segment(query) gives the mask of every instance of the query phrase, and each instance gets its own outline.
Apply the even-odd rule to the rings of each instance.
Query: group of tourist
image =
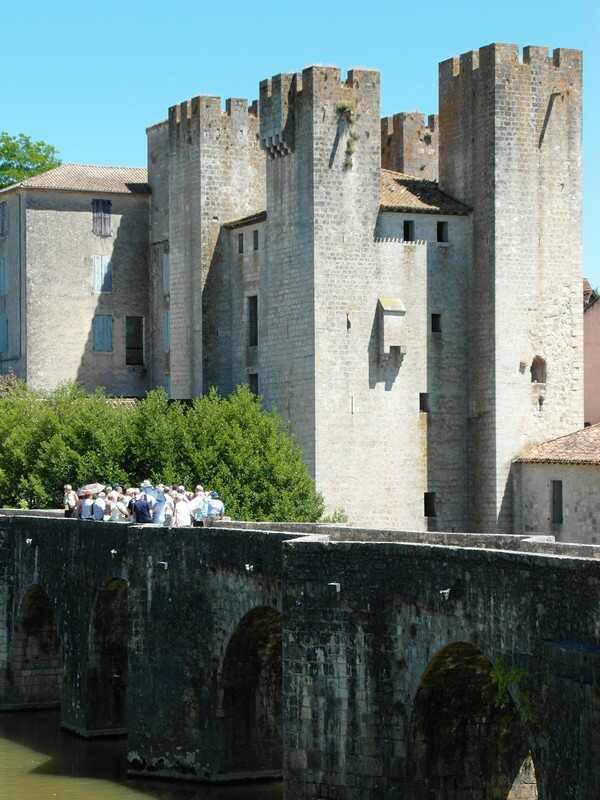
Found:
[[[64,485],[64,508],[65,516],[85,520],[155,524],[173,528],[196,526],[208,526],[224,516],[224,505],[216,491],[205,491],[202,485],[197,485],[194,492],[189,491],[182,485],[167,486],[161,483],[154,485],[146,479],[139,487],[124,489],[118,484],[105,486],[93,485],[98,491],[91,491],[88,486],[76,492],[70,484]]]

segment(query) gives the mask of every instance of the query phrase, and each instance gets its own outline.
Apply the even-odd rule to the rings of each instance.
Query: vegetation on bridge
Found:
[[[225,399],[213,391],[189,404],[169,401],[162,390],[153,391],[137,403],[123,404],[107,398],[100,392],[88,395],[78,386],[68,385],[47,396],[34,393],[21,383],[7,379],[0,381],[0,506],[62,507],[62,488],[65,482],[77,486],[93,481],[137,485],[143,478],[194,487],[198,483],[220,492],[226,504],[226,513],[236,519],[314,521],[320,518],[324,507],[298,449],[277,413],[265,411],[247,388],[241,387]]]

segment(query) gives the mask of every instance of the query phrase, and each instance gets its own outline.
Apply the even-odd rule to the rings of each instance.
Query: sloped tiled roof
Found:
[[[78,164],[64,164],[55,168],[26,179],[1,191],[5,192],[20,188],[29,189],[76,191],[90,192],[128,194],[149,193],[147,170],[143,168],[138,168],[84,165]]]
[[[528,448],[516,461],[523,463],[554,463],[577,464],[595,464],[600,465],[600,422],[572,433]]]
[[[470,213],[470,208],[441,191],[437,182],[422,179],[386,169],[381,169],[381,210],[414,213],[424,213],[454,215],[465,215]]]

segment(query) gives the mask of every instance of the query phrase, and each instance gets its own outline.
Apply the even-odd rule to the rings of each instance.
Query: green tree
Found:
[[[58,157],[58,152],[55,147],[41,140],[35,141],[25,134],[20,134],[12,136],[6,132],[0,132],[0,189],[11,185],[25,179],[58,166],[62,163]]]
[[[0,506],[56,507],[62,503],[62,487],[66,481],[77,487],[88,482],[137,484],[144,479],[195,486],[198,482],[221,493],[229,515],[238,519],[286,521],[315,521],[323,514],[323,503],[294,442],[277,413],[262,410],[259,400],[244,386],[228,397],[220,397],[214,390],[190,404],[169,401],[162,390],[153,391],[132,407],[115,403],[99,392],[88,394],[74,385],[65,386],[46,396],[37,395],[20,382],[0,381]]]

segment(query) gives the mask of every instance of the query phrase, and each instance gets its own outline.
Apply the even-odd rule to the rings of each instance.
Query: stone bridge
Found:
[[[236,523],[208,530],[145,527],[6,514],[0,517],[0,709],[23,709],[60,705],[62,726],[82,736],[128,735],[128,770],[137,775],[203,781],[243,780],[283,776],[286,800],[535,800],[599,800],[600,780],[600,547],[548,543],[521,537],[361,530],[328,526]]]

